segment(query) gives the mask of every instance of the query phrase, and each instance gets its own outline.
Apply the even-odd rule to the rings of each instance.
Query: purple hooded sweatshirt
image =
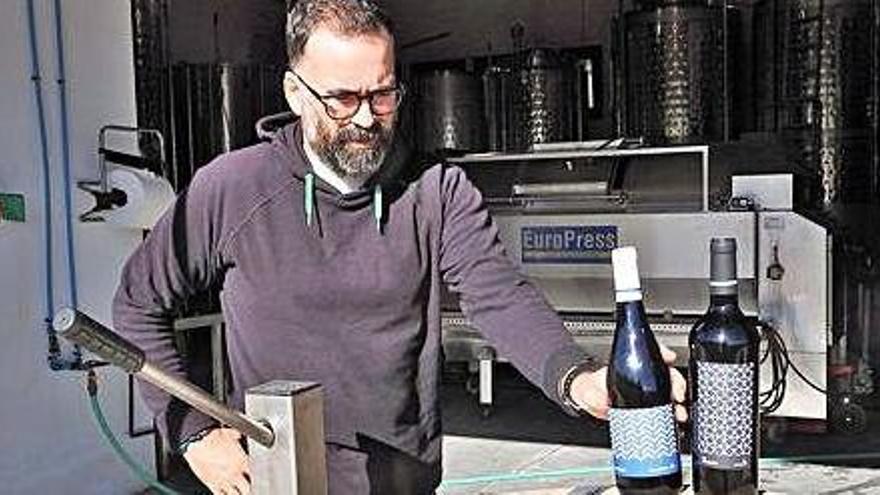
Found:
[[[589,359],[571,338],[545,300],[506,257],[495,226],[478,192],[460,168],[440,164],[421,171],[400,159],[388,159],[380,175],[358,192],[342,195],[313,175],[302,146],[302,131],[297,123],[282,129],[272,141],[223,155],[197,171],[193,180],[126,263],[113,306],[114,329],[145,350],[149,359],[175,374],[184,375],[184,364],[173,343],[172,318],[179,305],[197,292],[220,287],[231,376],[230,402],[242,409],[245,389],[275,379],[320,382],[324,388],[325,433],[328,444],[363,450],[365,441],[387,446],[433,468],[435,485],[439,480],[441,428],[438,389],[442,360],[441,333],[441,285],[460,295],[462,310],[504,357],[551,398],[560,403],[556,386],[566,370]],[[171,446],[215,422],[146,384],[142,392]],[[333,456],[327,454],[331,482],[336,469]]]

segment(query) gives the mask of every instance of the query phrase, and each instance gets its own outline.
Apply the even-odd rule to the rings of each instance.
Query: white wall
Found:
[[[31,77],[25,0],[2,0],[0,8],[0,191],[25,194],[27,222],[0,224],[0,453],[0,492],[7,494],[110,494],[133,493],[141,486],[118,461],[97,433],[79,373],[49,371],[45,362],[46,342],[44,326],[43,225],[40,147]],[[135,110],[129,2],[117,0],[63,0],[71,133],[72,174],[74,181],[94,177],[97,129],[105,123],[135,124]],[[110,322],[110,303],[121,263],[139,240],[138,232],[113,230],[102,225],[85,225],[75,222],[75,233],[80,307],[104,323]],[[68,303],[65,272],[61,154],[51,0],[36,0],[41,64],[49,130],[54,209],[56,305]],[[124,376],[101,369],[101,398],[111,426],[123,438],[126,426]],[[153,465],[151,440],[126,441],[124,445],[149,467]]]

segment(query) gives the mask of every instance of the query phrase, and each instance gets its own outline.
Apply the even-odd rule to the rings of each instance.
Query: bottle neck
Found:
[[[715,293],[710,290],[710,307],[717,307],[738,306],[738,295],[735,293]]]
[[[617,317],[618,327],[624,326],[628,327],[635,326],[640,326],[647,318],[645,312],[643,301],[640,298],[626,301],[617,300],[617,309],[616,313]]]
[[[617,304],[619,305],[624,303],[637,301],[641,302],[643,297],[641,289],[629,289],[625,290],[615,290],[615,299]]]

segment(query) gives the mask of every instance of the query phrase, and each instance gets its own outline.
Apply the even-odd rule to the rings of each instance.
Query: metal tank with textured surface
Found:
[[[724,17],[722,8],[698,5],[694,2],[653,1],[643,5],[643,10],[628,13],[625,18],[626,60],[626,131],[629,135],[645,137],[649,142],[657,144],[673,144],[719,140],[724,137],[726,84],[724,76]]]
[[[818,203],[827,208],[839,202],[861,202],[869,200],[872,193],[875,172],[871,166],[871,109],[872,85],[878,76],[872,73],[872,8],[870,0],[787,0],[779,16],[782,24],[782,96],[786,117],[783,124],[797,163],[815,176]]]
[[[526,149],[535,144],[571,140],[571,130],[573,91],[571,71],[563,62],[557,53],[548,49],[533,49],[525,54],[520,66],[518,79],[519,93],[515,106],[516,147]]]
[[[484,151],[486,139],[483,108],[483,89],[480,77],[464,70],[449,68],[428,71],[418,76],[416,111],[418,146],[420,151],[427,153],[442,151]]]
[[[487,151],[505,151],[513,148],[514,133],[513,128],[513,114],[514,96],[516,92],[514,72],[511,68],[498,64],[490,64],[483,73],[483,82],[485,113],[487,133]]]

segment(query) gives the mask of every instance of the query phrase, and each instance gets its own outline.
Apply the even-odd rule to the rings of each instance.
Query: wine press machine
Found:
[[[467,154],[450,160],[463,168],[485,197],[511,261],[541,290],[580,346],[600,358],[608,357],[615,316],[609,252],[616,246],[636,245],[650,321],[659,340],[677,352],[680,366],[688,360],[687,338],[692,324],[708,305],[709,239],[714,236],[735,236],[739,247],[740,304],[746,314],[759,322],[763,339],[761,389],[765,413],[783,417],[828,420],[839,428],[859,431],[865,427],[864,412],[855,399],[872,391],[871,371],[867,363],[872,310],[871,295],[876,273],[872,267],[871,236],[866,210],[813,211],[798,204],[804,194],[801,178],[789,173],[773,173],[773,166],[756,167],[754,163],[774,163],[771,146],[763,144],[731,150],[706,146],[643,147],[639,142],[617,141],[539,145],[529,153]],[[468,362],[471,375],[469,383],[487,415],[492,405],[492,363],[502,359],[459,310],[455,294],[447,294],[443,319],[444,347],[447,362]]]

